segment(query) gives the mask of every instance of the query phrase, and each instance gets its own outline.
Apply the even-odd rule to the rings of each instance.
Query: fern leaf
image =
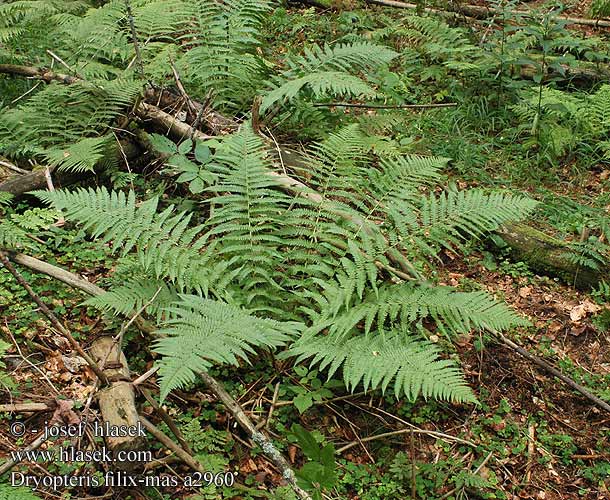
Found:
[[[110,312],[116,315],[129,315],[141,309],[144,305],[148,304],[145,310],[146,314],[156,315],[157,321],[162,318],[163,309],[178,299],[178,295],[177,291],[171,288],[165,283],[159,280],[139,279],[134,279],[122,285],[112,287],[112,289],[100,295],[89,298],[83,303],[103,311]],[[153,302],[150,301],[154,298]]]
[[[236,365],[239,358],[245,360],[253,353],[255,347],[267,347],[271,348],[283,345],[300,330],[300,325],[258,318],[249,314],[246,310],[227,304],[191,295],[182,295],[180,302],[165,310],[175,318],[167,321],[159,331],[161,335],[168,336],[156,342],[155,351],[164,356],[160,362],[161,398],[164,399],[170,391],[193,381],[197,372],[205,371],[214,363],[226,363]]]
[[[265,111],[278,102],[286,102],[292,100],[305,89],[309,89],[315,98],[344,96],[349,97],[355,96],[374,97],[376,94],[375,90],[359,78],[342,72],[334,71],[312,73],[289,81],[282,85],[267,94],[264,98],[261,104],[261,112]]]
[[[332,319],[328,332],[342,336],[347,335],[362,322],[365,333],[372,331],[374,323],[381,331],[387,324],[413,328],[425,318],[433,319],[440,330],[449,333],[466,333],[474,328],[483,330],[490,329],[501,331],[516,326],[520,326],[530,324],[504,304],[493,300],[486,292],[459,292],[450,287],[428,287],[407,283],[393,286],[382,286],[377,293],[368,294],[363,301],[336,314],[333,309],[326,307],[315,322],[320,326],[313,325],[318,332]],[[326,291],[329,305],[338,298],[331,298]],[[337,294],[331,286],[330,293]]]
[[[361,382],[365,391],[379,387],[384,393],[394,379],[394,393],[398,399],[404,395],[412,401],[421,394],[424,398],[442,399],[457,402],[475,402],[476,400],[471,390],[465,383],[459,369],[451,361],[439,359],[439,349],[430,342],[414,340],[404,330],[392,332],[379,332],[374,335],[353,337],[348,339],[336,335],[318,336],[295,343],[287,353],[297,357],[297,363],[311,357],[310,367],[319,363],[320,369],[328,369],[329,378],[342,366],[345,385],[353,391]]]
[[[80,223],[94,237],[106,242],[112,241],[112,251],[121,251],[122,256],[136,248],[139,261],[143,269],[151,273],[155,279],[168,278],[181,289],[189,288],[199,290],[206,294],[211,284],[208,279],[213,270],[208,267],[210,255],[199,251],[203,244],[199,235],[203,226],[188,227],[192,215],[181,213],[176,214],[172,205],[157,215],[158,198],[153,198],[136,205],[135,193],[131,190],[127,196],[122,192],[109,192],[105,187],[94,190],[81,188],[71,192],[60,190],[52,192],[42,191],[34,192],[40,199],[63,211],[66,218]]]

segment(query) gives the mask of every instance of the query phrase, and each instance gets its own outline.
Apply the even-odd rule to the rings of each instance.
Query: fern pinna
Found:
[[[434,193],[435,181],[440,180],[445,159],[408,156],[379,158],[372,152],[370,138],[355,126],[337,132],[311,150],[311,184],[318,189],[319,197],[292,196],[285,193],[272,173],[272,165],[265,144],[246,124],[236,133],[212,145],[215,151],[209,166],[216,181],[205,190],[212,214],[204,224],[191,225],[192,214],[178,213],[172,205],[159,211],[157,197],[138,203],[133,192],[108,192],[105,188],[36,193],[69,219],[81,223],[93,236],[109,241],[138,279],[89,301],[93,305],[120,313],[137,309],[154,297],[149,310],[157,314],[164,337],[158,341],[163,394],[190,382],[213,363],[237,363],[250,357],[256,348],[286,347],[282,354],[319,364],[332,375],[341,368],[346,385],[352,389],[359,383],[384,390],[393,382],[395,395],[414,398],[418,395],[463,402],[474,401],[474,394],[464,383],[455,364],[442,358],[440,350],[427,340],[430,320],[449,337],[472,328],[502,330],[525,323],[512,311],[483,292],[462,292],[416,280],[405,281],[389,274],[386,253],[392,247],[408,254],[416,268],[426,275],[432,268],[431,258],[440,247],[456,247],[511,220],[525,217],[535,205],[530,199],[507,194],[476,191]],[[372,174],[370,184],[363,179],[364,168]]]

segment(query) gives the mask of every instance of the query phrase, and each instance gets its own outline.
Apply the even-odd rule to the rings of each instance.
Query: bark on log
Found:
[[[106,429],[115,434],[120,430],[129,430],[131,435],[121,436],[109,435],[105,436],[106,445],[115,458],[114,466],[118,469],[128,471],[134,470],[143,464],[136,461],[118,461],[117,454],[122,451],[142,450],[147,445],[142,431],[136,432],[142,428],[136,407],[135,392],[130,377],[130,372],[126,358],[121,349],[120,343],[109,336],[102,336],[95,340],[90,349],[91,354],[102,369],[111,384],[99,391],[97,396],[98,403]]]
[[[571,249],[569,245],[523,223],[506,225],[495,232],[509,248],[513,258],[525,262],[535,271],[540,273],[559,277],[567,283],[582,289],[587,289],[596,285],[605,277],[610,276],[610,263],[596,270],[581,267],[574,263],[569,257]]]

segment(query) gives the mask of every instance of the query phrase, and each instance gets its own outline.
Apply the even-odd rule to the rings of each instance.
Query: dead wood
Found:
[[[130,372],[127,361],[119,343],[115,342],[111,336],[101,336],[92,343],[90,350],[91,354],[102,368],[109,384],[100,390],[96,396],[105,426],[111,431],[121,429],[136,431],[141,425],[136,407],[135,392],[131,382]],[[145,438],[136,432],[131,432],[135,435],[117,436],[105,436],[106,445],[115,457],[122,451],[142,450],[146,443]],[[142,465],[135,461],[120,461],[115,462],[115,467],[122,470],[133,470]]]
[[[13,404],[0,404],[0,413],[6,412],[10,413],[15,412],[15,413],[22,412],[37,412],[52,411],[55,407],[46,403],[15,403]]]
[[[491,7],[465,4],[454,2],[447,3],[444,9],[426,8],[422,8],[416,4],[404,2],[396,0],[367,0],[368,3],[391,7],[414,10],[420,9],[425,12],[443,13],[458,13],[479,19],[485,19],[504,14],[502,10]],[[610,27],[610,21],[567,16],[560,15],[556,17],[571,24],[575,24],[606,28]],[[511,14],[524,17],[534,18],[540,14],[530,10],[514,10]]]
[[[521,223],[503,225],[496,233],[509,248],[515,259],[526,262],[530,268],[537,272],[558,277],[571,285],[581,289],[588,289],[597,285],[602,279],[610,274],[610,263],[597,269],[587,268],[578,265],[569,257],[574,255],[574,250],[569,243],[552,237],[528,225]]]
[[[29,78],[39,79],[49,83],[52,81],[57,81],[61,83],[70,84],[79,80],[79,77],[56,73],[50,70],[44,68],[40,68],[9,64],[0,64],[0,73],[9,74],[28,77]]]
[[[30,171],[24,174],[11,176],[0,183],[0,192],[7,192],[16,197],[20,197],[31,191],[39,189],[44,189],[47,185],[47,181],[45,175],[45,168]],[[49,172],[53,174],[53,181],[56,188],[64,187],[83,180],[92,175],[91,172],[74,172],[60,171],[52,167],[48,167]],[[131,161],[138,158],[143,155],[143,152],[134,142],[126,140],[121,140],[120,144],[117,148],[117,155],[120,161],[124,160]]]

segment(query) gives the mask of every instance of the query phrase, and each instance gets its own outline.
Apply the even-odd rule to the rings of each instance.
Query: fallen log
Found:
[[[443,9],[427,8],[423,8],[416,4],[394,0],[367,0],[367,3],[375,4],[390,7],[413,10],[419,9],[425,12],[441,13],[453,12],[462,14],[479,19],[485,19],[497,16],[502,16],[505,12],[501,9],[485,6],[472,5],[450,2],[445,5]],[[610,20],[596,19],[590,19],[570,16],[558,15],[557,19],[563,20],[570,24],[574,24],[606,28],[610,28]],[[530,18],[534,18],[541,15],[531,10],[515,10],[509,12],[513,15]]]
[[[136,407],[135,391],[131,382],[130,372],[126,358],[121,349],[120,343],[110,336],[100,336],[91,344],[90,353],[101,367],[108,381],[108,385],[100,390],[96,396],[104,425],[104,430],[109,432],[104,439],[109,450],[115,458],[114,466],[119,470],[131,471],[136,469],[144,464],[133,460],[118,461],[119,452],[140,450],[144,449],[146,443]],[[112,435],[121,430],[125,430],[127,435]]]
[[[567,243],[552,237],[532,227],[522,223],[506,224],[495,232],[501,240],[500,245],[505,244],[509,249],[512,257],[516,260],[525,262],[533,270],[540,273],[559,277],[567,283],[581,289],[588,289],[595,286],[604,278],[610,276],[610,263],[597,269],[587,268],[577,265],[569,256],[574,254],[574,249]]]
[[[0,183],[0,192],[6,192],[10,193],[15,197],[19,197],[31,191],[44,188],[48,185],[45,176],[45,169],[37,169],[24,174],[11,176]],[[53,180],[56,188],[61,188],[85,179],[91,172],[87,171],[81,172],[76,172],[60,171],[53,167],[49,167],[49,171],[53,174]],[[130,161],[140,157],[144,152],[134,143],[130,141],[121,141],[120,145],[117,149],[117,155],[120,161],[126,159]]]

